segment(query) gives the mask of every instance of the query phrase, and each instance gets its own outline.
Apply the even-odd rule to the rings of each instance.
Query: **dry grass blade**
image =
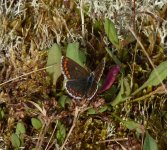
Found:
[[[51,136],[45,148],[45,150],[49,150],[51,148],[55,141],[53,141],[53,142],[49,147],[49,145],[54,134],[58,124],[58,120],[57,119],[56,124],[53,131]]]
[[[42,108],[36,103],[32,101],[28,101],[35,106],[43,115],[44,116],[46,116],[46,111],[44,107]]]
[[[136,39],[139,44],[141,47],[144,53],[148,59],[153,69],[154,69],[158,79],[161,83],[162,87],[163,87],[165,92],[167,93],[167,90],[164,85],[160,77],[159,76],[158,72],[156,70],[155,66],[152,61],[148,54],[143,45],[137,36],[134,32],[129,26],[128,28]],[[135,91],[134,93],[131,94],[134,95]]]
[[[77,106],[75,109],[75,111],[73,123],[70,129],[64,142],[60,149],[61,150],[63,150],[65,146],[70,135],[71,135],[76,123],[78,116],[79,110]]]
[[[2,86],[6,84],[21,78],[32,74],[40,71],[45,70],[48,68],[52,67],[53,65],[46,67],[36,70],[26,73],[17,77],[11,79],[2,83],[0,83],[0,86]],[[54,63],[54,65],[55,65],[55,64]]]

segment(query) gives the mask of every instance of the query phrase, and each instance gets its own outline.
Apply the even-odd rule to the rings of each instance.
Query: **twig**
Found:
[[[165,92],[167,93],[167,91],[160,77],[159,76],[159,75],[156,68],[155,67],[151,59],[148,54],[143,45],[137,36],[134,32],[129,26],[128,28],[136,39],[139,44],[141,47],[141,48],[148,59],[151,65],[155,71],[155,73],[158,79],[161,83],[162,87],[163,87]],[[136,93],[137,92],[133,92],[132,95],[135,95]]]
[[[157,93],[158,92],[154,91],[149,93],[148,94],[138,98],[134,99],[130,101],[129,102],[129,103],[138,102],[143,100],[147,100],[145,99]]]
[[[42,144],[41,140],[42,142],[44,138],[44,133],[46,130],[46,125],[45,123],[42,127],[41,131],[40,132],[39,136],[35,149],[37,149],[41,147],[41,142]]]
[[[42,142],[44,141],[44,137],[48,129],[49,125],[51,121],[49,120],[50,121],[45,121],[44,126],[43,124],[43,129],[41,131],[39,135],[39,138],[37,142],[36,149],[43,147],[42,146]]]
[[[81,23],[82,27],[82,36],[85,37],[85,30],[84,19],[83,6],[83,0],[80,0],[80,9],[81,17],[81,21],[82,25]]]
[[[30,74],[38,72],[46,69],[51,67],[55,65],[54,63],[53,65],[49,66],[36,70],[34,70],[32,71],[19,76],[11,79],[0,84],[0,86],[4,85],[11,82],[23,77],[30,75]]]
[[[54,134],[57,127],[58,121],[57,121],[53,131],[51,136],[48,142],[46,148],[45,146],[45,150],[47,150],[47,149],[52,138]]]
[[[116,138],[114,139],[106,140],[97,142],[99,143],[103,143],[110,142],[123,141],[127,141],[129,139],[127,138]]]
[[[63,150],[65,145],[66,145],[67,141],[73,130],[75,126],[75,125],[78,115],[79,110],[77,106],[75,109],[75,113],[73,123],[67,136],[61,148],[59,149],[62,150]]]

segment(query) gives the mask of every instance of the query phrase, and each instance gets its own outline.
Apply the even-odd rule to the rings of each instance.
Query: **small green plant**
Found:
[[[38,130],[41,129],[42,125],[42,123],[39,119],[35,118],[31,118],[31,122],[33,127]]]
[[[19,149],[20,145],[21,147],[21,142],[19,136],[17,134],[13,133],[11,136],[11,139],[12,145],[15,149]]]
[[[144,145],[143,149],[146,150],[158,150],[158,147],[156,141],[148,134],[150,133],[146,133],[146,136],[144,141]]]
[[[66,136],[66,130],[65,126],[61,123],[59,121],[57,128],[56,137],[58,141],[59,144],[62,145],[64,140]]]

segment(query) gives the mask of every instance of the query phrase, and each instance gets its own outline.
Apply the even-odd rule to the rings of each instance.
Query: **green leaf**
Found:
[[[66,129],[64,125],[59,122],[58,124],[58,128],[56,133],[56,137],[60,145],[62,145],[63,142],[66,136]]]
[[[31,122],[34,128],[38,130],[39,129],[42,127],[42,124],[40,120],[35,118],[31,118]]]
[[[102,106],[101,107],[98,111],[98,112],[102,113],[106,111],[108,108],[108,106],[106,105]]]
[[[23,123],[24,122],[18,122],[16,128],[16,134],[20,135],[18,134],[24,134],[26,131],[25,127]]]
[[[114,24],[111,20],[107,19],[105,19],[104,27],[105,31],[105,32],[107,35],[111,43],[117,48],[119,48],[119,42],[116,30]]]
[[[146,135],[144,142],[144,150],[158,150],[158,147],[156,142],[147,132]]]
[[[124,101],[123,94],[124,94],[124,90],[123,77],[121,80],[121,88],[117,96],[114,100],[114,101],[111,102],[111,105],[114,106],[123,101]]]
[[[17,134],[13,133],[11,136],[11,142],[13,147],[15,148],[19,148],[21,144],[19,137],[18,138]]]
[[[121,81],[121,88],[118,94],[115,99],[111,102],[111,105],[114,106],[125,101],[130,98],[131,97],[129,97],[125,94],[129,94],[127,93],[131,91],[128,91],[128,89],[126,81],[122,76],[120,83]]]
[[[59,98],[58,102],[59,104],[63,109],[65,106],[65,104],[69,103],[69,100],[67,96],[63,95]]]
[[[84,65],[86,61],[86,57],[84,53],[80,51],[79,50],[79,43],[77,42],[73,43],[69,43],[67,47],[66,56],[72,59],[79,64],[79,65],[84,66]]]
[[[167,61],[163,61],[165,62],[160,63],[160,65],[156,67],[157,68],[153,70],[150,75],[147,81],[138,89],[133,93],[131,94],[134,95],[143,89],[148,86],[156,86],[160,84],[167,76],[167,68],[166,70],[167,66]]]
[[[131,120],[128,121],[123,121],[123,124],[130,130],[135,130],[139,133],[143,133],[144,131],[143,127],[141,127],[143,126]]]
[[[53,44],[53,46],[48,50],[48,54],[47,67],[50,67],[45,70],[49,73],[49,74],[53,80],[53,85],[56,85],[57,80],[61,74],[61,58],[62,54],[60,49],[58,45],[57,44]]]
[[[92,115],[97,114],[96,110],[93,108],[91,108],[87,110],[87,115]]]

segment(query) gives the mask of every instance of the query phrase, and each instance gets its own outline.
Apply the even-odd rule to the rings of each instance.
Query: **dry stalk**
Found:
[[[65,140],[61,148],[59,149],[62,150],[63,150],[66,144],[68,139],[69,139],[69,137],[71,134],[75,126],[78,116],[79,110],[77,106],[75,109],[75,111],[73,123],[71,127]]]
[[[155,66],[152,61],[148,54],[143,45],[133,30],[129,27],[128,28],[133,35],[134,36],[141,47],[144,53],[148,59],[151,65],[155,71],[155,73],[158,79],[161,83],[162,87],[163,87],[165,92],[167,93],[167,88],[166,90],[165,86],[162,81],[155,67]],[[134,94],[133,92],[132,95]]]

